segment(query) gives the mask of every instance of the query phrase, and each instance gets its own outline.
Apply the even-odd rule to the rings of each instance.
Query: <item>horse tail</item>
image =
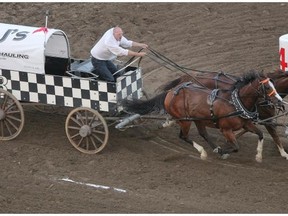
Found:
[[[159,90],[161,90],[165,92],[175,87],[181,83],[182,81],[183,83],[183,80],[181,76],[180,78],[174,79],[176,80],[169,81],[169,82],[165,84],[160,87],[159,86]]]
[[[122,101],[122,105],[125,111],[135,113],[141,114],[142,115],[150,113],[154,111],[159,112],[164,109],[164,101],[166,97],[167,93],[168,92],[164,92],[150,99],[144,101],[144,100],[137,99],[129,100],[124,100]]]

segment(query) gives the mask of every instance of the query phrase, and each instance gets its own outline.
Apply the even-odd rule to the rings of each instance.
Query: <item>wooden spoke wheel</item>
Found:
[[[23,128],[24,124],[24,112],[22,106],[15,96],[14,96],[9,92],[3,89],[0,89],[0,140],[5,140],[5,141],[14,139],[15,138],[19,135]]]
[[[109,133],[107,124],[105,120],[98,111],[88,108],[79,107],[71,111],[67,117],[65,126],[66,134],[71,144],[78,150],[83,153],[89,154],[93,154],[98,153],[107,145]]]

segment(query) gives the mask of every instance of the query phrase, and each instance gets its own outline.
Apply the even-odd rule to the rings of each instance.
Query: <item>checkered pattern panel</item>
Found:
[[[118,99],[122,99],[129,96],[140,98],[142,85],[141,75],[141,71],[138,70],[129,72],[122,77],[120,77],[118,83],[111,83],[103,81],[97,81],[85,79],[78,79],[53,75],[30,73],[0,69],[0,75],[6,78],[5,88],[7,88],[19,101],[40,103],[52,105],[71,107],[88,107],[100,111],[115,113],[119,111],[117,104]]]
[[[117,101],[120,101],[127,98],[129,99],[133,98],[140,99],[142,96],[142,87],[143,83],[142,79],[141,70],[139,67],[139,69],[125,73],[125,75],[118,78],[117,81],[116,89],[117,91]],[[120,111],[122,108],[123,107],[118,107],[118,111]]]

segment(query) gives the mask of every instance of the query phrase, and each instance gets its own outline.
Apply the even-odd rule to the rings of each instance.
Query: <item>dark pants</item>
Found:
[[[116,78],[112,75],[117,71],[117,68],[111,61],[107,60],[99,60],[92,57],[92,64],[94,67],[94,73],[99,76],[99,79],[106,80],[106,81],[115,82]]]

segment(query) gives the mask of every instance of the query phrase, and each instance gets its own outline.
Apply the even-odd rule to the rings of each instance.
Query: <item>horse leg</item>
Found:
[[[255,158],[257,162],[262,162],[263,144],[264,139],[263,132],[259,129],[251,122],[250,123],[244,126],[244,129],[248,131],[258,135],[258,142],[257,149],[257,153]]]
[[[224,152],[222,153],[228,154],[234,152],[238,152],[240,148],[236,139],[235,135],[231,129],[227,129],[227,130],[222,129],[221,131],[224,136],[229,144],[230,144],[230,147],[226,148],[222,150]],[[231,145],[232,144],[234,145]]]
[[[265,127],[273,139],[278,148],[279,151],[282,157],[284,157],[287,161],[288,159],[288,155],[285,150],[283,146],[282,142],[281,142],[276,130],[276,127],[271,125],[265,125]]]
[[[179,124],[181,128],[180,131],[179,138],[184,140],[186,142],[192,145],[200,154],[200,158],[203,160],[205,160],[207,157],[207,153],[203,147],[195,142],[196,141],[191,140],[188,138],[188,134],[190,129],[191,123],[190,121],[179,121],[178,124]]]
[[[197,128],[198,132],[205,140],[210,146],[213,150],[214,153],[218,153],[222,156],[223,155],[222,148],[214,143],[210,137],[209,136],[206,129],[205,125],[204,125],[199,122],[195,121],[195,124]],[[227,157],[230,155],[226,155]]]
[[[236,139],[237,139],[247,132],[249,131],[243,129],[239,132],[235,133]]]
[[[175,123],[175,120],[170,120],[168,119],[164,122],[158,127],[159,129],[169,127]]]

